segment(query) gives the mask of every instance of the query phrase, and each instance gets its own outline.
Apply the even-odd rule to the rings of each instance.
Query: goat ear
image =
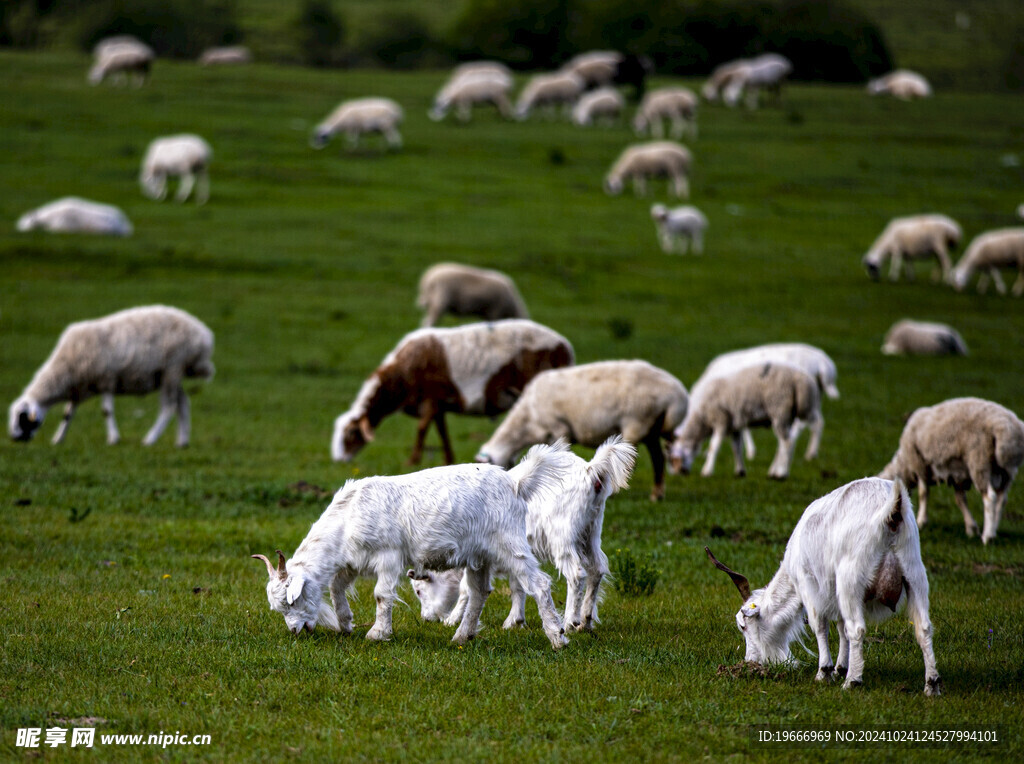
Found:
[[[408,578],[413,579],[415,578],[415,571],[411,568],[409,569],[408,569],[406,574]]]
[[[286,595],[286,601],[288,605],[292,605],[301,595],[305,583],[305,579],[301,574],[293,577],[287,582]]]
[[[359,419],[359,426],[362,436],[367,443],[374,441],[374,432],[367,416],[364,416]]]
[[[742,606],[740,611],[745,618],[759,618],[761,610],[756,602],[748,602]]]

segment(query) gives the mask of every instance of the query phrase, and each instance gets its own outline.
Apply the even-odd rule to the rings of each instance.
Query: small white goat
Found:
[[[23,214],[17,222],[17,231],[42,230],[63,233],[86,233],[128,236],[133,232],[132,224],[120,208],[75,197],[64,197]]]
[[[555,72],[555,73],[535,75],[525,86],[516,103],[515,114],[518,120],[526,120],[534,109],[545,107],[553,117],[560,105],[568,116],[569,108],[584,91],[585,83],[579,76],[571,72]]]
[[[955,220],[939,213],[895,218],[890,221],[862,259],[862,263],[872,279],[877,279],[886,259],[891,258],[889,278],[893,281],[899,280],[901,270],[905,270],[908,279],[913,277],[912,260],[936,257],[940,263],[942,281],[948,281],[952,265],[949,254],[950,250],[958,245],[962,237],[962,229]]]
[[[669,184],[669,190],[679,197],[687,198],[689,194],[688,176],[692,162],[691,153],[683,145],[669,141],[655,141],[628,146],[613,164],[604,181],[605,192],[610,195],[616,195],[622,192],[626,181],[632,180],[635,193],[639,196],[646,193],[646,180],[650,178],[667,177]]]
[[[390,148],[399,148],[402,144],[402,138],[398,128],[404,118],[404,113],[400,105],[388,98],[368,97],[343,102],[318,125],[314,129],[310,142],[311,146],[316,149],[323,149],[334,134],[345,133],[350,148],[356,148],[362,135],[376,133],[382,134]]]
[[[911,100],[917,98],[924,98],[932,96],[932,89],[927,79],[921,74],[908,70],[895,70],[887,74],[869,81],[867,85],[867,92],[872,95],[890,95],[901,100]]]
[[[88,74],[89,84],[98,85],[109,77],[115,82],[126,82],[129,74],[133,76],[136,87],[140,87],[147,79],[155,56],[153,50],[143,43],[125,39],[108,41],[97,45],[95,61]]]
[[[961,335],[952,327],[942,323],[924,322],[904,319],[895,323],[886,334],[881,350],[884,355],[968,355],[968,349]]]
[[[203,204],[209,199],[209,164],[212,158],[212,149],[204,139],[195,134],[181,134],[154,139],[150,144],[141,164],[139,182],[144,194],[152,199],[162,200],[166,198],[168,176],[175,176],[180,178],[175,200],[183,203],[196,187],[195,199],[197,204]]]
[[[212,47],[205,50],[198,59],[199,66],[215,66],[248,64],[252,62],[252,52],[245,46],[238,45],[234,46]]]
[[[637,134],[643,134],[649,130],[652,137],[660,139],[665,135],[664,122],[670,122],[670,133],[671,137],[679,141],[688,130],[693,139],[697,138],[698,131],[696,117],[698,98],[692,91],[684,87],[666,87],[650,91],[645,95],[634,117],[633,128]]]
[[[904,602],[925,662],[925,695],[941,695],[941,680],[936,667],[929,610],[929,583],[921,557],[919,536],[907,490],[900,482],[865,477],[837,489],[808,505],[789,539],[782,564],[767,586],[752,592],[748,580],[719,562],[706,546],[705,551],[714,564],[732,578],[744,601],[735,618],[746,644],[745,660],[765,664],[795,664],[790,646],[804,631],[804,616],[815,635],[818,646],[817,682],[845,675],[844,690],[859,686],[863,683],[863,649],[867,622],[886,619]],[[829,645],[829,624],[836,623],[840,642],[834,666]]]
[[[507,472],[495,466],[466,464],[434,468],[396,477],[372,477],[346,482],[289,561],[279,550],[277,569],[264,555],[252,555],[265,563],[268,571],[267,597],[272,609],[283,614],[288,628],[296,634],[320,625],[349,634],[354,626],[345,592],[359,575],[375,575],[376,620],[365,638],[384,641],[392,637],[392,607],[403,572],[411,566],[415,577],[429,570],[465,568],[469,587],[467,608],[452,641],[463,645],[476,635],[482,609],[490,590],[490,576],[493,569],[507,570],[527,595],[535,598],[548,640],[556,651],[566,643],[561,620],[551,599],[551,578],[542,572],[527,540],[526,520],[528,503],[544,492],[556,492],[562,475],[571,467],[567,453],[548,446],[536,446],[516,468]],[[329,588],[333,609],[322,599]]]
[[[504,118],[511,119],[514,115],[509,95],[513,82],[510,75],[488,68],[472,68],[450,79],[437,94],[428,115],[433,121],[441,121],[453,107],[457,118],[464,123],[470,120],[473,106],[481,104],[493,104]]]
[[[666,254],[686,254],[691,243],[695,254],[703,254],[703,237],[708,224],[707,218],[700,210],[692,206],[682,206],[671,209],[662,204],[654,204],[651,209],[650,214],[655,223],[661,247]]]
[[[590,463],[568,452],[568,444],[561,439],[551,447],[569,453],[571,465],[563,474],[560,490],[551,496],[539,496],[527,502],[527,538],[539,562],[552,562],[567,581],[565,628],[578,631],[591,631],[596,621],[601,581],[608,573],[607,557],[601,549],[601,535],[605,505],[608,497],[626,487],[635,462],[636,448],[617,435],[600,445]],[[468,578],[453,571],[427,572],[418,579],[414,570],[408,570],[415,593],[421,604],[421,617],[425,620],[442,620],[450,626],[460,621],[467,605],[470,591]],[[513,606],[503,628],[508,629],[525,624],[525,595],[515,578],[509,578]],[[505,571],[494,570],[495,575],[508,575]]]
[[[57,402],[67,401],[63,419],[53,438],[55,445],[63,440],[77,405],[95,395],[101,396],[109,444],[116,444],[120,438],[114,417],[114,395],[142,395],[160,389],[161,404],[158,418],[143,440],[144,445],[154,444],[176,412],[178,419],[177,446],[188,446],[190,435],[190,405],[182,383],[185,378],[212,378],[215,370],[211,360],[214,339],[211,331],[198,319],[179,309],[158,305],[129,309],[98,319],[73,323],[64,330],[50,356],[9,410],[9,434],[15,440],[28,441],[41,425],[48,409]]]
[[[1012,294],[1019,297],[1024,291],[1024,227],[999,229],[981,234],[973,239],[952,273],[950,280],[957,291],[962,291],[976,271],[982,271],[977,283],[978,293],[983,293],[987,288],[989,277],[993,281],[999,294],[1005,294],[1007,289],[1000,273],[1000,268],[1017,268],[1018,276],[1012,288]]]
[[[984,514],[983,544],[995,538],[1008,493],[1016,474],[1024,461],[1024,423],[1010,410],[996,403],[976,398],[956,398],[928,407],[919,408],[911,415],[901,435],[897,452],[880,474],[883,478],[898,478],[919,489],[918,526],[926,524],[929,486],[944,482],[954,486],[957,505],[962,513],[968,538],[977,535],[978,527],[968,508],[966,494],[973,483],[983,496]]]
[[[618,121],[625,106],[625,99],[619,91],[611,87],[603,87],[583,94],[573,107],[572,118],[573,123],[579,126],[587,126],[602,122],[611,125]]]
[[[446,313],[462,316],[477,316],[490,321],[507,318],[529,318],[528,311],[512,279],[505,274],[495,270],[482,269],[455,263],[438,263],[425,271],[419,282],[417,305],[425,313],[420,326],[429,327],[435,325],[440,317]]]

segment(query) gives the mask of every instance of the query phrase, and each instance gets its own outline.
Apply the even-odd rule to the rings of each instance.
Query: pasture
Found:
[[[765,676],[724,671],[743,659],[735,589],[704,557],[703,546],[762,586],[775,571],[793,526],[807,503],[846,482],[878,471],[893,454],[906,416],[917,407],[960,395],[979,395],[1024,413],[1024,301],[932,284],[926,266],[912,283],[870,282],[858,261],[891,216],[937,210],[958,219],[968,236],[1009,224],[1024,195],[1020,97],[943,92],[919,104],[868,98],[860,87],[793,86],[781,106],[752,113],[702,106],[691,199],[710,219],[703,257],[665,256],[658,247],[648,207],[667,198],[660,182],[646,199],[604,196],[600,179],[632,134],[624,127],[585,130],[541,119],[513,125],[482,111],[470,125],[429,122],[425,112],[445,73],[318,72],[265,65],[220,70],[158,60],[150,84],[140,90],[86,86],[84,55],[0,53],[0,187],[0,396],[6,406],[21,392],[69,322],[151,302],[177,305],[202,319],[216,333],[216,378],[193,393],[192,446],[178,451],[169,432],[151,449],[138,445],[157,411],[157,397],[117,399],[122,445],[106,447],[98,401],[83,405],[60,448],[48,444],[61,415],[55,408],[33,443],[0,442],[0,725],[4,758],[25,756],[14,744],[16,728],[95,725],[98,732],[211,734],[210,758],[239,762],[293,757],[303,760],[672,760],[783,757],[751,743],[750,724],[1002,725],[999,749],[957,748],[960,754],[1020,758],[1024,635],[1014,607],[1024,592],[1024,485],[1013,488],[995,544],[966,539],[950,489],[936,488],[922,540],[944,696],[924,698],[922,656],[902,615],[868,632],[864,688],[852,692],[814,683],[814,657],[797,650],[805,665]],[[668,369],[689,386],[718,352],[770,341],[805,341],[824,348],[838,364],[841,399],[823,402],[826,424],[820,457],[779,484],[764,477],[775,444],[766,430],[754,432],[760,452],[740,481],[724,452],[712,478],[669,476],[665,502],[649,503],[650,460],[642,451],[630,490],[608,501],[603,548],[652,555],[662,577],[650,597],[625,598],[608,585],[597,632],[552,653],[531,603],[527,631],[502,632],[509,590],[499,582],[484,611],[485,631],[465,649],[450,645],[451,628],[420,622],[412,591],[404,586],[390,644],[361,639],[373,618],[372,582],[360,580],[351,639],[321,630],[296,639],[266,604],[264,567],[249,555],[292,550],[347,478],[405,471],[415,422],[395,414],[351,465],[333,464],[328,449],[331,426],[377,363],[421,318],[413,303],[419,273],[440,259],[498,268],[514,276],[534,318],[569,337],[580,362],[637,357]],[[136,181],[139,160],[153,136],[196,131],[213,145],[211,201],[203,207],[145,200]],[[339,139],[318,153],[307,145],[310,128],[343,98],[372,94],[391,96],[405,107],[404,149],[388,154],[375,142],[351,153]],[[15,233],[14,221],[25,210],[70,193],[122,206],[136,227],[128,239]],[[969,358],[887,358],[878,352],[885,329],[902,316],[947,322],[959,329],[972,352]],[[468,461],[497,424],[484,419],[452,417],[448,422],[457,456]],[[189,748],[109,747],[103,760],[193,759]],[[433,432],[424,467],[441,463]]]

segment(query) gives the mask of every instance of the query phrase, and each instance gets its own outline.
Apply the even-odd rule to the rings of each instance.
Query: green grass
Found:
[[[99,732],[212,734],[211,758],[510,760],[776,758],[749,742],[753,724],[1005,725],[1000,760],[1020,758],[1024,641],[1014,605],[1023,592],[1024,494],[1013,489],[996,544],[967,540],[949,490],[938,488],[923,539],[944,697],[925,699],[921,655],[902,616],[870,631],[864,687],[855,693],[813,683],[813,661],[780,676],[731,678],[716,671],[742,659],[735,589],[705,560],[703,546],[762,585],[776,569],[790,531],[807,503],[847,481],[877,472],[894,451],[905,416],[916,407],[971,393],[1024,412],[1024,325],[1021,300],[950,292],[920,271],[916,283],[870,283],[858,259],[891,216],[934,209],[957,217],[969,235],[1012,223],[1024,173],[1000,160],[1020,149],[1017,98],[959,93],[911,104],[867,98],[859,88],[792,87],[783,108],[751,113],[705,108],[695,152],[693,200],[711,219],[704,257],[667,257],[658,250],[647,208],[655,198],[607,198],[599,188],[605,169],[631,137],[624,129],[582,131],[560,123],[505,124],[486,114],[469,126],[431,123],[424,114],[443,73],[316,72],[268,66],[219,71],[161,61],[142,91],[85,86],[86,56],[1,54],[0,188],[0,399],[13,401],[69,322],[139,304],[169,302],[200,316],[217,334],[216,378],[193,395],[193,446],[176,451],[168,434],[150,450],[137,445],[156,414],[156,397],[117,400],[123,445],[107,448],[97,402],[84,404],[61,447],[48,445],[60,413],[54,412],[32,444],[0,443],[0,707],[0,753],[21,760],[14,730],[98,716]],[[360,581],[354,638],[319,632],[296,640],[266,605],[264,568],[248,555],[295,548],[328,501],[300,482],[334,491],[347,477],[401,472],[413,440],[413,420],[392,416],[353,465],[334,465],[327,454],[331,425],[381,358],[420,318],[412,303],[420,271],[442,258],[501,268],[514,276],[535,317],[571,338],[580,361],[644,357],[691,383],[714,354],[764,341],[801,340],[821,346],[837,361],[842,399],[826,402],[822,456],[780,484],[764,478],[773,443],[763,430],[746,480],[733,479],[724,456],[712,479],[670,477],[666,502],[649,504],[650,462],[642,453],[631,489],[608,503],[603,546],[652,556],[661,578],[651,597],[625,598],[607,586],[600,629],[553,654],[530,609],[528,631],[502,632],[509,592],[499,585],[484,612],[485,631],[464,650],[450,645],[451,630],[398,606],[392,643],[371,645],[361,638],[373,618],[372,583]],[[204,207],[146,201],[135,184],[138,162],[151,137],[186,130],[203,134],[215,148],[211,202]],[[308,148],[308,129],[344,96],[391,95],[407,108],[402,152]],[[127,240],[14,233],[13,221],[25,210],[67,193],[122,205],[137,229]],[[951,322],[973,351],[969,359],[892,359],[877,352],[887,326],[902,316]],[[455,417],[450,425],[457,456],[468,460],[496,425],[488,420]],[[108,747],[103,760],[157,759],[144,748]],[[168,749],[162,756],[184,761],[190,749]]]

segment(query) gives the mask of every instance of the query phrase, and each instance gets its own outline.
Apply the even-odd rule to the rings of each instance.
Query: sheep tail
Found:
[[[1000,421],[993,429],[994,443],[993,455],[995,463],[1001,467],[1018,464],[1021,460],[1021,456],[1024,452],[1024,425],[1019,420],[1015,421],[1005,420]]]
[[[599,446],[588,466],[588,471],[592,478],[598,482],[611,484],[612,494],[628,486],[628,481],[632,473],[636,461],[637,451],[635,445],[624,440],[621,435],[617,434],[612,436]]]
[[[541,444],[531,447],[520,463],[507,472],[514,484],[514,491],[520,499],[529,502],[541,494],[555,494],[560,486],[563,474],[571,468],[573,457],[567,441],[560,437],[553,445]]]
[[[203,357],[187,367],[185,373],[185,377],[196,377],[209,380],[212,379],[215,373],[215,367],[209,357]]]

